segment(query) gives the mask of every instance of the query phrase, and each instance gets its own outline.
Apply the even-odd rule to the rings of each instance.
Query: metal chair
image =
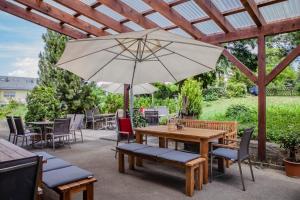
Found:
[[[20,137],[22,137],[22,146],[24,146],[24,142],[26,139],[26,145],[28,145],[28,136],[32,141],[32,147],[34,144],[34,140],[35,142],[36,136],[42,137],[41,133],[37,133],[32,131],[33,130],[26,129],[26,128],[21,117],[13,117],[15,126],[16,128],[16,132],[17,132],[15,140],[15,144],[17,144],[19,136]]]
[[[0,163],[0,189],[1,199],[28,200],[36,200],[37,198],[38,185],[41,178],[42,157],[36,156],[33,157],[16,160],[9,161]]]
[[[235,162],[237,161],[238,163],[241,180],[243,188],[243,191],[245,191],[245,187],[244,182],[241,165],[242,161],[248,159],[250,169],[253,182],[254,181],[255,181],[253,173],[251,159],[250,161],[249,146],[251,137],[254,131],[254,128],[249,128],[244,130],[244,133],[241,139],[239,147],[230,146],[229,147],[228,142],[235,143],[239,141],[229,139],[225,139],[226,144],[218,144],[212,143],[211,146],[211,151],[210,156],[211,154],[210,173],[210,180],[211,182],[213,178],[212,169],[213,158],[216,157],[220,157]],[[215,149],[214,148],[214,147],[220,147]]]
[[[64,143],[65,136],[67,139],[67,141],[70,148],[71,148],[70,143],[70,123],[71,119],[69,118],[65,118],[67,119],[56,119],[54,120],[53,131],[52,133],[48,133],[46,134],[46,138],[50,137],[51,141],[52,139],[53,150],[55,150],[55,139],[63,140],[63,145]]]
[[[82,123],[83,125],[84,115],[82,114],[75,114],[74,118],[73,123],[72,122],[70,126],[70,130],[73,134],[74,140],[75,143],[76,141],[76,131],[79,131],[81,135],[81,139],[83,143]]]
[[[97,108],[93,108],[95,109],[87,110],[85,112],[85,128],[87,128],[87,124],[90,123],[92,123],[92,129],[95,130],[95,125],[97,122],[101,122],[102,121],[100,116],[99,111]]]
[[[152,125],[159,125],[159,112],[157,111],[145,111],[144,114],[147,124],[151,126]]]
[[[13,118],[12,116],[6,116],[7,121],[9,129],[9,136],[8,141],[12,140],[11,139],[11,136],[13,136],[13,142],[11,143],[15,143],[15,140],[17,132],[16,129]]]

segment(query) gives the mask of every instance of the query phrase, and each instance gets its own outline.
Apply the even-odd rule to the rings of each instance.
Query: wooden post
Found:
[[[127,117],[126,114],[127,110],[128,112],[129,106],[129,84],[124,84],[124,103],[123,107],[124,111],[124,116],[122,117]]]
[[[266,73],[265,52],[265,36],[261,34],[258,38],[258,92],[259,90],[258,99],[258,159],[262,161],[266,159],[266,80],[265,82],[266,77]]]

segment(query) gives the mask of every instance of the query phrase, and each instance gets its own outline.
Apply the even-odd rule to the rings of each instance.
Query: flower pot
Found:
[[[300,177],[300,162],[293,162],[285,159],[283,160],[284,162],[286,174],[287,176],[292,177]]]

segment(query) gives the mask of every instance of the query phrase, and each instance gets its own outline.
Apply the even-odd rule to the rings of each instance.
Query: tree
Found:
[[[28,122],[29,121],[37,121],[46,120],[44,119],[52,120],[65,113],[60,112],[60,103],[58,99],[56,97],[56,93],[54,88],[53,87],[41,86],[37,86],[28,94],[27,99],[27,106],[28,110],[25,116],[25,120]]]
[[[93,92],[96,88],[95,83],[87,83],[79,77],[74,74],[62,69],[55,67],[55,65],[61,56],[64,50],[66,42],[70,39],[68,37],[53,31],[48,30],[42,37],[45,43],[44,50],[39,56],[40,57],[39,64],[39,85],[50,87],[54,88],[56,97],[60,101],[61,111],[69,113],[82,113],[86,109],[90,109],[95,106],[98,106],[99,102],[98,96]]]

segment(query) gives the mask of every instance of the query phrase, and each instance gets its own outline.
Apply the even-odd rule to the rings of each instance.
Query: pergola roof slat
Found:
[[[0,1],[0,10],[1,10],[24,19],[32,22],[39,25],[50,29],[59,32],[75,39],[87,38],[87,35],[84,34],[78,31],[71,28],[62,26],[58,23],[52,21],[37,14],[31,12],[18,6],[13,4],[6,1]]]
[[[100,29],[96,27],[91,25],[88,23],[84,21],[74,17],[71,15],[59,10],[59,9],[52,6],[46,3],[41,1],[31,0],[15,0],[18,2],[29,7],[47,15],[48,15],[63,22],[71,25],[84,31],[88,33],[96,36],[100,36],[107,35],[107,33]]]
[[[99,0],[97,1],[105,5],[111,9],[117,12],[126,17],[130,20],[138,24],[144,28],[147,29],[158,27],[158,25],[153,22],[145,17],[140,13],[135,10],[126,4],[120,1],[108,0]]]
[[[195,0],[195,1],[203,10],[211,19],[215,21],[215,22],[223,31],[227,33],[228,32],[234,32],[235,30],[235,29],[222,14],[212,2],[208,0]]]
[[[198,30],[188,21],[173,9],[166,3],[162,1],[156,0],[145,0],[143,1],[152,7],[152,8],[158,12],[171,21],[179,27],[194,37],[198,39],[199,39],[206,36]]]
[[[124,26],[119,22],[102,13],[99,12],[87,5],[79,1],[67,0],[54,0],[57,2],[65,6],[74,10],[80,14],[90,18],[97,22],[106,26],[118,32],[128,32],[133,31],[127,27]]]
[[[266,24],[266,22],[259,10],[257,6],[257,5],[254,0],[241,0],[242,3],[249,14],[255,23],[258,27],[262,26]]]

